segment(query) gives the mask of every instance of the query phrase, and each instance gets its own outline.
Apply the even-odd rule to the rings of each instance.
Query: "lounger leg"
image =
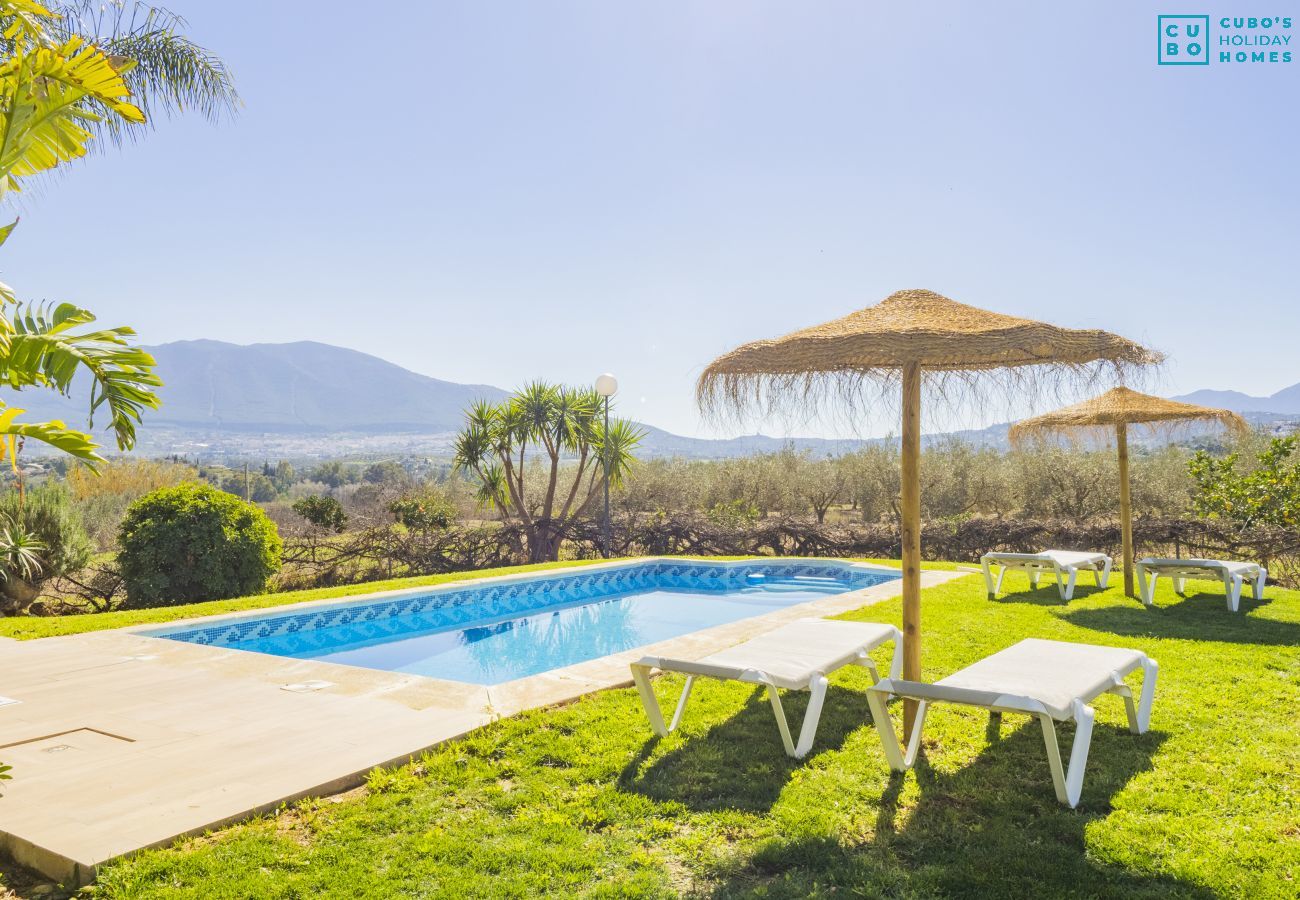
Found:
[[[1142,693],[1140,703],[1135,703],[1131,687],[1116,675],[1112,676],[1114,680],[1114,686],[1108,691],[1124,698],[1130,733],[1143,735],[1149,728],[1151,710],[1158,673],[1158,665],[1154,660],[1144,656],[1142,662],[1144,676]]]
[[[1044,713],[1037,716],[1042,728],[1055,791],[1058,801],[1072,808],[1078,807],[1087,758],[1090,747],[1094,715],[1093,710],[1079,700],[1075,700],[1073,705],[1076,733],[1068,765],[1063,767],[1055,729],[1055,724],[1050,716]]]
[[[1097,586],[1103,590],[1107,588],[1109,579],[1113,565],[1113,560],[1108,558],[1104,563],[1102,569],[1097,574]]]
[[[981,567],[986,587],[986,591],[991,600],[996,592],[993,579],[990,562],[987,557],[981,558]]]
[[[768,695],[786,754],[797,759],[805,756],[811,748],[814,740],[829,682],[824,675],[818,675],[810,684],[810,698],[797,746],[793,742],[777,686],[771,682],[767,683]]]
[[[783,746],[787,755],[792,757],[796,756],[796,749],[789,728],[777,687],[769,682],[767,686],[768,697],[776,720]]]
[[[905,753],[901,747],[887,710],[886,696],[879,691],[868,690],[868,700],[872,715],[873,722],[880,737],[887,760],[892,770],[901,772],[911,768],[915,761],[920,744],[920,738],[928,707],[928,701],[919,701],[913,730]]]
[[[1227,597],[1228,610],[1236,613],[1239,609],[1240,598],[1243,587],[1243,579],[1238,574],[1224,578]]]
[[[1067,581],[1064,587],[1061,591],[1062,599],[1067,601],[1071,600],[1075,589],[1078,572],[1078,568],[1070,567],[1068,571]],[[1059,589],[1061,586],[1060,575],[1058,572],[1057,579]]]
[[[1186,576],[1175,575],[1173,577],[1175,593],[1182,597],[1185,593],[1186,587]]]
[[[1000,568],[994,592],[995,594],[1001,592],[1004,579],[1008,570],[1007,566],[1003,565]]]
[[[825,676],[819,675],[812,682],[810,686],[810,697],[800,734],[799,742],[794,751],[794,758],[803,758],[812,749],[829,682]]]
[[[671,732],[663,719],[660,707],[649,678],[650,667],[632,664],[631,672],[645,711],[654,733],[665,738]]]
[[[1030,582],[1032,590],[1037,590],[1041,579],[1041,571],[1037,569],[1030,569],[1028,572]]]
[[[670,732],[676,729],[680,723],[694,684],[695,676],[688,675],[678,702],[671,722],[667,728]]]
[[[901,675],[903,661],[902,636],[901,631],[895,630],[892,640],[893,642],[893,651],[891,661],[889,679],[898,679]]]
[[[877,683],[880,679],[878,669],[874,661],[864,651],[860,656],[857,664],[866,669],[873,684]]]
[[[1261,569],[1252,583],[1252,597],[1256,600],[1262,600],[1263,598],[1265,585],[1267,574],[1266,570]]]
[[[1136,722],[1130,719],[1130,726],[1132,733],[1141,734],[1146,733],[1149,729],[1155,690],[1158,678],[1158,664],[1154,659],[1144,658],[1142,664],[1144,674],[1142,691],[1136,718]]]
[[[1139,591],[1139,598],[1144,605],[1151,606],[1153,601],[1156,573],[1147,571],[1145,567],[1139,563],[1136,567]],[[1108,563],[1106,568],[1109,574],[1110,563]]]

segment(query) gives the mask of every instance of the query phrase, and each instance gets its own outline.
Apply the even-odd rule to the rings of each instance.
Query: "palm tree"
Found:
[[[98,4],[79,0],[52,11],[32,0],[0,0],[0,185],[0,196],[20,188],[20,180],[41,175],[85,155],[97,134],[116,142],[136,135],[150,122],[145,110],[151,106],[169,114],[193,108],[212,119],[238,101],[224,65],[180,33],[181,21],[169,13],[140,4]],[[69,394],[75,375],[89,375],[91,386],[88,426],[104,407],[119,450],[132,448],[142,412],[160,405],[153,388],[161,384],[152,356],[130,343],[136,332],[128,327],[82,329],[95,321],[93,313],[72,304],[38,305],[20,303],[9,287],[0,283],[0,383],[16,391],[39,387]],[[0,459],[7,457],[16,469],[18,451],[25,439],[39,440],[91,463],[100,459],[91,436],[57,421],[28,423],[17,421],[23,409],[0,399]],[[0,246],[9,237],[17,221],[0,229]]]
[[[608,457],[611,484],[620,484],[634,460],[633,453],[644,433],[628,420],[611,420],[607,434],[598,413],[601,401],[595,390],[533,382],[499,404],[480,401],[466,412],[466,424],[455,441],[455,463],[459,470],[472,472],[479,480],[478,500],[500,510],[507,521],[516,521],[523,527],[531,562],[557,560],[560,544],[574,520],[585,513],[598,494],[604,465]]]

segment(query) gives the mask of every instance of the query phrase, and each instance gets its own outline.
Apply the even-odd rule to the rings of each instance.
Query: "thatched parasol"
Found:
[[[705,413],[786,410],[814,404],[830,393],[856,407],[865,383],[889,384],[902,381],[901,499],[904,635],[904,678],[920,680],[920,416],[922,375],[970,377],[1001,370],[1027,374],[1043,372],[1087,377],[1158,362],[1161,356],[1135,343],[1104,331],[1066,329],[964,305],[929,290],[904,290],[892,294],[882,302],[839,319],[776,339],[751,342],[715,360],[705,369],[697,384],[697,399]],[[915,716],[915,702],[905,704],[905,730],[910,733]]]
[[[1066,433],[1078,430],[1113,430],[1118,452],[1119,469],[1123,567],[1125,591],[1128,596],[1134,596],[1134,555],[1128,455],[1128,425],[1140,424],[1156,427],[1184,422],[1201,421],[1216,422],[1229,431],[1243,433],[1250,429],[1245,420],[1231,411],[1185,403],[1145,394],[1123,387],[1117,387],[1098,397],[1020,422],[1012,426],[1010,436],[1013,444],[1022,445],[1032,438]]]

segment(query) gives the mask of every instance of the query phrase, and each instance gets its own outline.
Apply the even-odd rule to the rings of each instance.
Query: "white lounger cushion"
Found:
[[[787,755],[801,759],[811,749],[828,685],[828,674],[851,664],[866,667],[874,684],[879,675],[868,651],[892,640],[895,646],[889,677],[897,678],[903,657],[898,650],[901,633],[891,625],[810,618],[798,620],[735,646],[698,659],[682,659],[648,656],[631,665],[632,675],[654,732],[665,737],[678,727],[696,677],[707,677],[765,685]],[[686,674],[687,679],[671,722],[666,724],[648,677],[652,668]],[[777,689],[809,690],[811,694],[797,745],[793,741]]]
[[[1102,553],[1056,550],[1047,550],[1037,553],[994,553],[986,554],[987,558],[996,563],[1006,562],[1026,562],[1041,561],[1055,564],[1063,568],[1077,567],[1088,568],[1103,564],[1110,557]]]
[[[1124,699],[1131,733],[1142,734],[1148,730],[1158,670],[1157,664],[1140,651],[1027,638],[934,684],[888,679],[879,682],[867,691],[874,722],[891,768],[903,772],[914,764],[930,702],[951,702],[987,708],[994,716],[1006,711],[1028,713],[1040,721],[1057,800],[1073,808],[1079,803],[1095,713],[1089,703],[1103,693],[1114,693]],[[884,704],[891,695],[919,699],[914,727],[905,751],[900,745]],[[1053,721],[1073,720],[1077,726],[1067,766],[1062,761]],[[1144,673],[1141,700],[1136,704],[1124,677],[1140,667]]]
[[[1135,650],[1035,639],[1026,639],[1004,650],[983,659],[937,682],[937,687],[950,687],[1033,699],[1041,703],[1055,720],[1070,719],[1073,701],[1078,698],[1087,703],[1114,687],[1114,677],[1123,678],[1140,667],[1145,655]]]
[[[875,623],[855,622],[808,618],[791,623],[737,645],[698,660],[698,664],[763,673],[768,679],[744,679],[764,682],[769,679],[779,687],[790,689],[807,689],[812,678],[819,674],[829,674],[844,666],[858,663],[862,651],[893,639],[896,631],[892,626]],[[655,667],[666,668],[662,663],[656,661]]]
[[[1256,563],[1211,559],[1195,559],[1157,558],[1147,557],[1140,561],[1145,566],[1166,569],[1186,569],[1198,571],[1213,571],[1252,576],[1263,567]]]

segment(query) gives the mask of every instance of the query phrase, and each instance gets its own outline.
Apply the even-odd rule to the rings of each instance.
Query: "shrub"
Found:
[[[348,517],[340,502],[332,497],[317,495],[309,495],[296,500],[292,505],[293,511],[311,524],[323,529],[337,533],[342,533],[347,525]]]
[[[760,510],[753,504],[740,499],[727,502],[720,502],[713,505],[706,513],[706,517],[711,523],[727,528],[743,528],[757,523],[762,517]]]
[[[1187,466],[1195,484],[1194,509],[1198,515],[1229,520],[1244,529],[1260,525],[1296,530],[1300,523],[1300,443],[1294,435],[1275,439],[1258,454],[1254,469],[1243,475],[1236,469],[1240,454],[1234,453],[1218,461],[1204,451],[1198,451]]]
[[[206,484],[188,483],[146,494],[128,508],[119,533],[119,563],[130,607],[172,605],[249,595],[260,592],[280,566],[282,545],[274,523],[256,506]]]
[[[457,512],[454,506],[446,497],[435,491],[426,491],[420,494],[405,496],[391,503],[389,509],[398,523],[411,530],[424,531],[447,528],[454,523]]]

